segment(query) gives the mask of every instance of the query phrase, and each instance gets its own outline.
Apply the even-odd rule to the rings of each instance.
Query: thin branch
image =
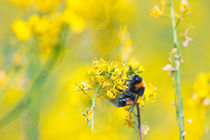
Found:
[[[183,107],[181,93],[181,82],[180,65],[175,72],[176,91],[176,94],[178,103],[176,107],[177,113],[178,124],[179,126],[180,140],[184,140],[184,135],[183,137],[184,129],[184,120]],[[173,4],[173,0],[170,0],[171,19],[172,23],[173,37],[174,46],[172,47],[177,48],[178,51],[176,52],[176,56],[181,56],[181,54],[178,42],[176,28],[176,24],[175,20]],[[180,62],[180,58],[177,58],[177,57],[173,59],[174,63],[177,61]]]
[[[85,91],[84,92],[84,88],[83,90],[82,88],[79,84],[75,83],[75,84],[84,94],[88,96],[88,97],[92,102],[92,100],[89,94]]]
[[[94,95],[93,99],[92,100],[92,104],[91,108],[93,112],[92,113],[91,126],[91,130],[93,133],[94,129],[94,124],[95,112],[96,100],[100,87],[98,87],[95,92]]]
[[[143,140],[142,137],[141,124],[141,119],[140,110],[139,103],[136,104],[137,110],[138,126],[139,136],[139,140]]]

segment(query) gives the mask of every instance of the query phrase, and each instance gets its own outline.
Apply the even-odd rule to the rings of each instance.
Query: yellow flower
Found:
[[[210,76],[207,74],[200,74],[195,81],[194,86],[194,88],[199,98],[204,98],[210,95],[210,90],[209,92],[210,88],[210,83],[209,85]]]
[[[147,134],[150,129],[150,127],[146,124],[142,126],[142,132],[144,135],[148,135]]]
[[[87,83],[90,85],[91,89],[94,89],[100,87],[100,90],[99,95],[103,95],[105,97],[109,99],[111,99],[115,98],[116,95],[120,93],[127,88],[127,82],[126,82],[129,78],[135,74],[140,74],[143,72],[143,68],[139,63],[133,62],[125,63],[114,61],[106,61],[103,59],[99,59],[101,60],[94,59],[91,67],[88,73],[88,79],[89,79]],[[145,97],[144,100],[146,99],[149,100],[155,100],[155,94],[154,94],[152,89],[148,89],[148,97]]]
[[[11,1],[14,5],[19,6],[25,8],[26,8],[31,4],[32,0],[11,0]]]
[[[180,9],[181,11],[185,11],[189,9],[189,4],[188,0],[181,0],[180,5]]]
[[[110,99],[114,99],[115,98],[115,94],[111,91],[109,89],[106,93],[106,97]]]
[[[63,17],[67,24],[69,24],[71,30],[75,33],[80,33],[84,30],[86,25],[85,24],[85,20],[73,11],[68,9],[66,9],[63,14]]]
[[[39,11],[44,12],[53,12],[59,5],[60,3],[61,5],[62,0],[34,0],[33,6]]]
[[[15,21],[12,25],[12,27],[13,31],[19,40],[28,40],[31,36],[31,31],[30,27],[27,22],[26,22],[22,20],[19,20]]]
[[[46,35],[49,28],[50,24],[51,25],[50,21],[47,16],[44,16],[38,19],[38,17],[34,17],[33,21],[34,19],[34,22],[37,22],[34,28],[35,33],[40,34],[38,35],[43,34],[45,34],[46,32]]]
[[[81,82],[79,86],[78,91],[81,91],[82,90],[86,92],[88,91],[90,87],[89,86],[87,82]]]
[[[138,102],[138,103],[143,105],[148,102],[151,101],[151,102],[155,102],[156,100],[157,93],[156,92],[157,89],[150,84],[145,88],[144,96],[143,97],[139,97]]]
[[[133,128],[135,123],[135,121],[133,119],[133,114],[129,114],[131,115],[127,115],[125,119],[125,124],[128,125],[128,126]]]
[[[156,18],[161,16],[162,14],[162,13],[159,7],[157,6],[159,5],[155,5],[155,6],[152,11],[151,16]]]
[[[5,72],[1,70],[0,73],[0,88],[4,85],[7,80],[7,76]]]
[[[205,73],[201,74],[196,78],[194,85],[195,92],[192,97],[192,98],[188,100],[188,104],[190,105],[194,105],[206,107],[206,108],[210,107],[210,82],[209,84],[210,78],[210,73],[204,74]]]
[[[28,22],[31,28],[34,29],[37,25],[38,24],[39,24],[40,19],[39,15],[35,14],[31,16],[30,15]]]

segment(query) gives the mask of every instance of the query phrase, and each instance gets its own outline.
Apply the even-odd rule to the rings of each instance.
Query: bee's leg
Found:
[[[138,97],[137,95],[133,103],[129,109],[129,116],[130,116],[137,102],[138,98]]]
[[[124,95],[128,96],[129,97],[130,97],[134,94],[128,90],[127,89],[124,93]]]

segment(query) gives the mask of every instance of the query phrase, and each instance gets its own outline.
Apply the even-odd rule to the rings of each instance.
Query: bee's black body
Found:
[[[136,101],[139,96],[143,96],[145,88],[143,83],[143,79],[137,75],[134,75],[128,82],[128,88],[124,91],[122,91],[122,93],[117,95],[113,101],[112,99],[112,103],[113,103],[118,107],[123,107],[129,105],[134,102]]]

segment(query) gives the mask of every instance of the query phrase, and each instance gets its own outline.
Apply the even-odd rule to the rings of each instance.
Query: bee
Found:
[[[128,79],[128,85],[127,83],[128,88],[126,90],[122,90],[120,91],[121,93],[116,96],[115,99],[114,98],[111,102],[116,106],[119,107],[123,107],[131,105],[130,109],[129,110],[130,114],[131,113],[136,104],[139,97],[144,95],[145,87],[144,81],[143,80],[140,76],[136,75],[134,75],[134,77],[133,75],[129,81]]]

